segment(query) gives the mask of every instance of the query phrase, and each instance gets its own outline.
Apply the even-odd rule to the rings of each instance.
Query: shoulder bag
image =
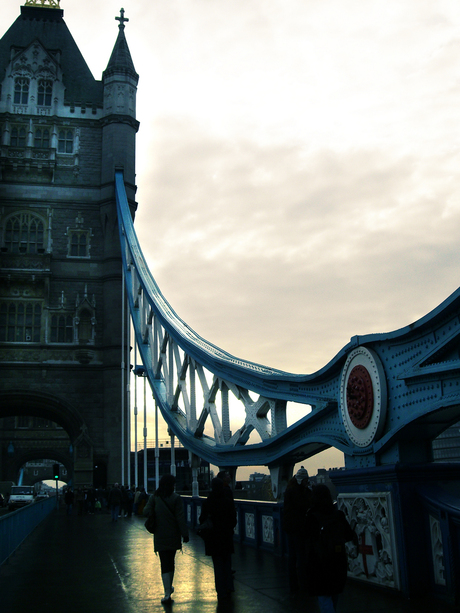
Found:
[[[155,532],[156,525],[155,510],[155,500],[154,498],[154,503],[151,511],[144,524],[146,529],[149,533],[154,534]]]

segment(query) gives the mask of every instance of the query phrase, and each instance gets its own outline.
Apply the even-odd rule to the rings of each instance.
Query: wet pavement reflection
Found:
[[[230,602],[217,603],[212,560],[204,555],[203,541],[192,533],[190,543],[184,545],[184,551],[176,554],[175,590],[172,603],[163,605],[160,601],[163,594],[159,562],[153,551],[152,536],[145,531],[143,517],[124,518],[113,524],[108,514],[67,517],[63,509],[50,515],[0,568],[0,611],[7,613],[46,613],[62,610],[66,613],[149,613],[167,611],[178,613],[218,613],[226,611],[237,613],[317,613],[316,600],[303,595],[293,599],[289,598],[285,560],[269,553],[238,545],[232,561],[235,574],[235,591]],[[384,612],[400,613],[450,613],[456,609],[440,603],[408,601],[399,595],[379,592],[350,581],[339,603],[338,613]]]

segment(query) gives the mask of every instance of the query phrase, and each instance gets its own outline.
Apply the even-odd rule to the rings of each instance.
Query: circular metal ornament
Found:
[[[347,434],[352,442],[359,447],[368,447],[380,434],[385,422],[387,399],[386,381],[383,367],[377,355],[371,350],[364,347],[359,347],[350,353],[342,371],[340,387],[340,411]]]
[[[361,364],[355,365],[349,374],[346,389],[346,399],[348,414],[353,425],[360,429],[365,429],[369,424],[372,418],[374,401],[372,381],[371,377],[366,367]]]

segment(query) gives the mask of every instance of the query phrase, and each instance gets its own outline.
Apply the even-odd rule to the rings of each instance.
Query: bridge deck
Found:
[[[52,513],[0,568],[0,588],[1,610],[10,613],[47,613],[58,609],[70,613],[149,613],[166,610],[160,602],[162,593],[159,560],[154,554],[151,539],[144,529],[142,518],[121,519],[113,524],[108,514],[66,517],[64,510]],[[177,553],[174,603],[166,608],[181,613],[205,613],[228,610],[237,613],[276,613],[317,612],[316,600],[303,596],[293,601],[288,599],[286,561],[271,554],[237,545],[232,567],[236,570],[233,602],[217,606],[211,558],[204,556],[202,541],[193,534],[190,543],[185,545],[183,555]],[[398,595],[379,592],[350,581],[339,603],[339,613],[434,613],[451,613],[455,608],[441,603],[409,601]]]

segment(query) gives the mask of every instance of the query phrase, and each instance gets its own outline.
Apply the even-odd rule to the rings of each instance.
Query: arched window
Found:
[[[25,147],[26,141],[26,132],[25,127],[20,127],[14,126],[11,131],[10,144],[13,147]]]
[[[39,80],[38,85],[38,91],[37,102],[39,106],[51,106],[52,96],[52,85],[53,87],[52,81],[48,80]]]
[[[28,253],[32,254],[37,253],[44,248],[44,225],[42,220],[32,214],[26,213],[20,213],[11,217],[6,221],[5,228],[4,244],[7,251],[14,253]]]
[[[58,153],[73,153],[73,141],[74,139],[72,130],[60,130],[58,136]]]
[[[77,257],[85,257],[88,255],[87,246],[87,232],[81,233],[74,232],[71,236],[70,252],[70,256]]]
[[[42,308],[40,303],[36,302],[12,302],[2,302],[0,305],[0,342],[40,342],[41,332],[41,322]]]
[[[79,333],[78,335],[80,344],[82,341],[83,343],[92,340],[92,330],[91,313],[87,309],[83,309],[80,314],[79,329]]]
[[[69,343],[73,342],[73,318],[68,315],[53,315],[51,319],[51,342]]]
[[[14,90],[14,104],[28,105],[29,85],[29,79],[22,77],[18,77],[15,79]]]
[[[50,142],[50,133],[49,129],[44,128],[40,128],[35,131],[34,140],[34,148],[49,148]]]

